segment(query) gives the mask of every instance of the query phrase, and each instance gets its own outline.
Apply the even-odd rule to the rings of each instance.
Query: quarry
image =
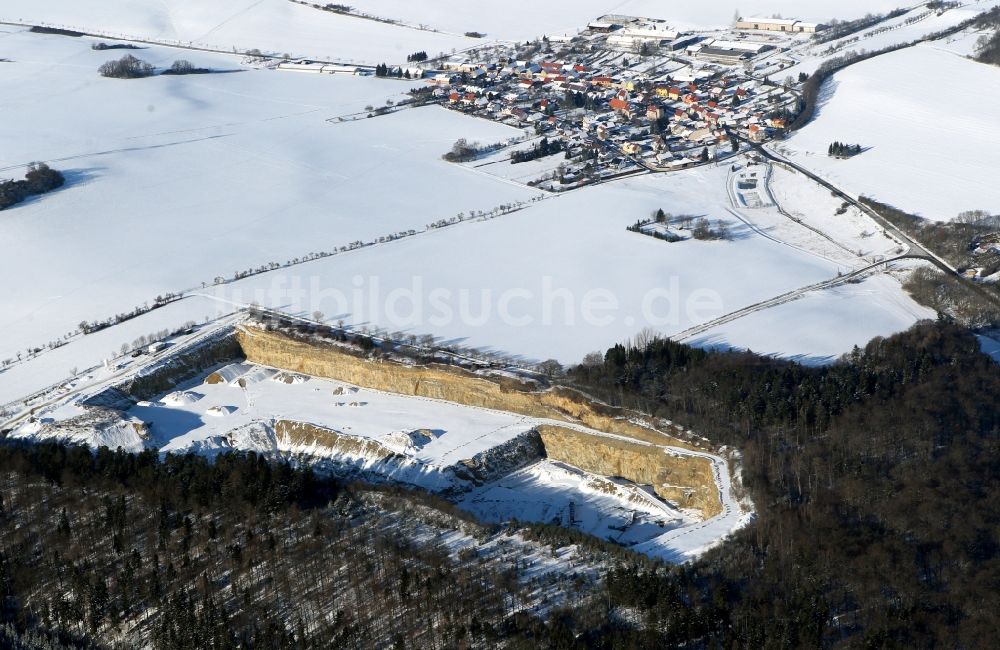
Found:
[[[66,441],[133,452],[150,449],[173,454],[193,453],[209,457],[232,451],[254,452],[352,481],[395,484],[438,494],[487,523],[536,522],[572,528],[664,560],[684,561],[711,547],[748,520],[750,508],[734,497],[729,460],[704,448],[704,441],[678,428],[603,404],[571,388],[513,372],[445,363],[395,352],[371,351],[305,327],[242,316],[207,325],[188,341],[165,342],[102,380],[66,384],[54,398],[32,404],[5,426],[9,439]]]

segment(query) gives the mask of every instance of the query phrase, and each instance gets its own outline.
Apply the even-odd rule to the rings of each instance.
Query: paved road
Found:
[[[704,333],[718,326],[744,317],[756,312],[762,311],[797,299],[810,292],[827,289],[857,280],[876,271],[878,267],[900,260],[913,258],[925,259],[921,256],[908,254],[887,259],[832,279],[809,285],[751,305],[690,328],[669,337],[670,339],[678,342],[687,340]]]
[[[827,189],[834,195],[863,212],[895,237],[906,244],[910,250],[909,256],[925,259],[933,263],[946,272],[954,274],[958,272],[949,264],[895,226],[869,207],[818,175],[799,165],[773,153],[758,143],[748,143],[756,152],[767,159],[787,167],[806,176]]]
[[[906,257],[921,259],[932,263],[945,273],[956,278],[968,288],[989,302],[1000,306],[1000,297],[975,282],[961,275],[955,267],[888,221],[872,209],[830,182],[807,169],[770,151],[758,143],[751,143],[740,137],[741,141],[748,142],[755,151],[765,158],[806,176],[831,191],[834,195],[862,211],[887,231],[910,247],[910,252]]]

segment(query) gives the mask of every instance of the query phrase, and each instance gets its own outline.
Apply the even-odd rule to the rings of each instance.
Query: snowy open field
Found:
[[[762,354],[787,357],[808,365],[825,364],[835,361],[855,345],[862,347],[874,337],[905,330],[918,320],[936,318],[935,312],[918,304],[899,290],[899,282],[889,275],[879,275],[826,290],[808,293],[798,300],[767,309],[719,326],[686,342],[701,347],[728,349],[735,345]],[[810,351],[802,354],[788,353],[795,349]],[[774,332],[782,332],[780,339]]]
[[[528,2],[524,0],[481,0],[477,2],[465,2],[458,0],[358,0],[351,5],[370,14],[403,20],[412,24],[425,24],[442,30],[463,33],[470,30],[485,32],[489,38],[523,40],[538,36],[573,33],[601,15],[612,14],[660,18],[678,27],[707,29],[730,26],[737,11],[744,16],[769,16],[779,13],[790,18],[820,22],[836,17],[842,19],[857,17],[869,12],[881,12],[896,8],[899,0],[850,0],[844,1],[818,0],[807,3],[793,0],[713,0],[699,3],[656,0],[558,0],[547,3]]]
[[[430,332],[446,340],[535,360],[552,357],[570,363],[649,327],[667,336],[771,297],[831,278],[867,264],[833,248],[806,229],[775,213],[741,212],[746,224],[731,213],[727,190],[728,168],[706,168],[687,172],[628,179],[550,198],[523,211],[484,222],[472,222],[329,259],[223,286],[214,294],[234,302],[280,306],[306,316],[319,309],[330,320],[341,318],[350,324],[418,334]],[[796,347],[805,340],[824,338],[822,355],[847,351],[871,332],[890,335],[916,322],[874,320],[876,328],[857,320],[807,324],[809,337],[797,339],[789,333],[800,325],[792,317],[780,325],[754,334],[754,338],[771,337],[771,351],[791,356],[811,356],[812,350]],[[732,241],[685,241],[672,244],[625,230],[627,226],[660,208],[677,215],[703,216],[730,224]],[[879,287],[919,311],[895,281]],[[861,299],[853,316],[863,316],[866,308],[880,314],[881,305]],[[289,292],[289,287],[308,287],[315,282],[324,290]],[[736,335],[727,342],[736,347],[746,347]]]
[[[225,51],[258,49],[265,53],[370,64],[382,62],[403,63],[409,53],[422,50],[435,55],[469,47],[481,41],[459,35],[431,32],[335,14],[285,0],[172,0],[161,2],[138,0],[5,0],[0,6],[0,21],[55,26],[86,31],[104,36],[148,40],[170,44],[208,48]]]
[[[221,288],[218,294],[236,302],[281,306],[306,315],[315,310],[358,326],[366,325],[418,334],[429,332],[445,339],[537,360],[553,357],[568,363],[650,327],[664,333],[677,331],[779,293],[835,276],[842,266],[758,235],[726,211],[725,169],[708,169],[615,182],[561,195],[520,212],[484,222],[467,223],[392,243],[306,264],[287,273],[250,278]],[[673,244],[625,230],[635,220],[646,218],[659,207],[676,215],[687,214],[727,221],[735,234],[732,241],[686,241]],[[325,291],[290,296],[287,287],[309,285],[316,278]]]
[[[802,61],[797,65],[783,70],[780,75],[797,76],[801,71],[810,74],[826,59],[844,55],[850,52],[874,51],[919,40],[960,24],[995,5],[995,0],[969,0],[960,6],[940,12],[930,10],[923,4],[917,5],[905,14],[836,40],[796,49],[794,58]],[[957,34],[947,40],[955,50],[967,48],[966,40]]]
[[[931,46],[923,45],[862,62],[836,75],[823,90],[826,96],[814,121],[779,147],[793,155],[792,159],[854,193],[868,195],[933,220],[950,220],[962,211],[979,209],[1000,212],[1000,187],[996,172],[1000,167],[1000,127],[995,108],[1000,102],[1000,69],[975,62]],[[860,144],[870,150],[846,161],[827,157],[828,145],[835,140]]]
[[[610,13],[661,18],[681,28],[713,28],[730,26],[737,9],[744,16],[776,14],[817,22],[835,18],[845,19],[896,8],[895,0],[820,0],[804,6],[797,0],[716,0],[700,3],[665,2],[661,0],[562,0],[548,3],[490,0],[469,3],[452,0],[360,0],[349,5],[366,13],[440,31],[434,32],[328,13],[285,0],[174,0],[153,3],[129,0],[7,0],[0,7],[0,20],[39,23],[174,42],[198,44],[226,50],[252,48],[314,58],[399,63],[411,52],[422,50],[434,55],[483,43],[460,35],[470,31],[486,33],[488,39],[523,40],[548,35],[576,32],[596,17]]]
[[[827,234],[845,249],[861,254],[865,259],[874,262],[903,253],[905,249],[893,239],[872,219],[853,206],[847,206],[823,187],[781,167],[771,166],[770,193],[779,206],[789,215],[809,226]],[[845,251],[841,250],[837,252],[842,255]]]
[[[0,56],[14,61],[0,65],[0,176],[22,177],[26,163],[40,159],[67,173],[66,187],[2,212],[0,238],[6,250],[0,260],[0,277],[17,277],[32,268],[31,281],[7,284],[0,314],[0,358],[8,358],[32,344],[42,345],[76,328],[76,324],[128,310],[166,292],[176,291],[272,261],[279,262],[409,229],[474,209],[488,210],[500,204],[530,199],[539,192],[445,163],[439,158],[459,136],[489,142],[520,134],[517,130],[432,107],[406,110],[384,117],[333,124],[325,120],[400,98],[409,85],[372,79],[250,70],[228,74],[122,80],[100,78],[95,68],[120,53],[91,51],[91,40],[29,34],[17,28],[0,28]],[[166,67],[181,53],[152,47],[135,53],[147,61]],[[234,58],[195,54],[194,64],[238,70]]]

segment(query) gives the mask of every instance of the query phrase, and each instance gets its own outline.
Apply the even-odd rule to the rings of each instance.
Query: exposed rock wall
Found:
[[[470,459],[462,460],[448,469],[458,477],[478,485],[492,480],[496,480],[508,474],[546,457],[545,449],[538,431],[533,429],[517,436],[501,444],[476,454]]]
[[[320,346],[298,341],[278,332],[242,327],[237,330],[237,338],[247,359],[252,362],[311,375],[336,379],[359,386],[401,394],[441,399],[461,404],[514,412],[529,416],[582,424],[590,428],[654,444],[690,448],[686,443],[628,420],[625,412],[591,401],[581,394],[565,389],[534,391],[514,383],[485,378],[460,369],[444,366],[412,366],[386,361],[374,361],[356,356],[331,346]],[[710,461],[703,458],[672,455],[660,448],[591,435],[563,427],[543,426],[538,429],[547,456],[594,473],[624,478],[640,484],[652,485],[657,494],[684,507],[700,509],[707,518],[722,511]],[[460,477],[475,480],[483,471],[483,463],[469,459],[455,470]]]
[[[163,361],[151,367],[146,371],[136,376],[125,385],[117,388],[137,399],[150,399],[157,395],[168,391],[181,382],[191,379],[211,367],[224,362],[228,362],[242,357],[242,352],[235,336],[231,333],[209,339],[179,354],[166,357]]]
[[[106,447],[113,450],[120,447],[127,452],[136,453],[143,450],[148,436],[148,430],[142,422],[126,418],[121,410],[103,407],[90,407],[83,413],[58,422],[43,424],[36,432],[18,435],[23,438],[38,440],[56,440],[87,445],[93,448]]]
[[[311,462],[329,463],[340,475],[355,475],[376,480],[387,480],[416,485],[432,490],[448,493],[462,492],[488,481],[497,479],[544,457],[544,447],[537,431],[531,430],[501,444],[449,466],[436,466],[397,452],[379,441],[351,435],[309,423],[278,419],[273,425],[275,448],[284,456],[307,456]]]
[[[641,426],[629,420],[624,411],[592,401],[581,394],[565,388],[536,391],[508,382],[483,377],[457,368],[436,365],[412,366],[386,361],[374,361],[355,356],[331,346],[317,346],[295,340],[281,333],[240,326],[237,337],[247,359],[252,362],[311,375],[336,379],[359,386],[401,394],[435,398],[471,406],[476,406],[518,413],[529,416],[579,423],[598,430],[622,435],[657,444],[691,448],[687,443],[655,430]]]
[[[279,449],[295,449],[304,451],[312,449],[319,449],[352,457],[374,460],[385,460],[400,455],[376,441],[356,436],[346,435],[331,429],[307,423],[287,420],[279,420],[274,423],[274,430],[278,443]]]
[[[570,464],[585,471],[606,476],[620,477],[641,485],[651,485],[659,496],[675,503],[680,507],[698,509],[707,518],[722,512],[710,461],[704,458],[673,455],[661,448],[617,439],[597,436],[558,426],[543,425],[538,428],[548,458]]]

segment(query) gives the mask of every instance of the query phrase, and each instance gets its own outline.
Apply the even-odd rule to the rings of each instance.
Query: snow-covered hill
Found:
[[[995,171],[1000,167],[1000,129],[995,108],[1000,102],[1000,68],[981,64],[928,44],[882,56],[855,65],[835,75],[824,88],[824,98],[815,121],[782,145],[782,149],[794,153],[793,160],[858,194],[865,194],[933,220],[950,220],[962,211],[981,209],[1000,213],[1000,188]],[[846,161],[827,157],[827,147],[834,141],[860,143],[867,151]]]
[[[122,53],[91,51],[92,40],[30,34],[19,28],[0,28],[0,57],[13,60],[0,66],[0,177],[21,177],[29,161],[44,160],[67,175],[67,185],[59,191],[4,211],[0,217],[0,277],[15,278],[32,268],[30,278],[6,284],[0,316],[0,358],[8,358],[32,344],[43,345],[74,329],[81,320],[94,320],[125,311],[165,293],[192,287],[271,261],[279,262],[414,228],[473,209],[484,210],[538,196],[539,192],[450,165],[439,158],[460,136],[488,143],[520,134],[519,130],[433,108],[409,110],[388,116],[334,124],[328,120],[403,99],[408,83],[365,78],[299,74],[241,68],[235,58],[152,47],[132,53],[162,68],[177,58],[190,58],[196,65],[238,71],[230,74],[160,77],[127,81],[99,77],[96,67]]]
[[[257,49],[267,53],[288,53],[292,56],[374,64],[384,61],[398,63],[405,62],[407,54],[421,50],[436,54],[469,47],[479,42],[464,36],[425,31],[340,15],[286,0],[170,0],[162,2],[135,0],[6,0],[0,7],[0,21],[47,25],[87,31],[109,37],[153,40],[157,42],[229,51]]]
[[[158,40],[206,45],[226,50],[253,48],[315,58],[350,59],[375,63],[381,61],[402,62],[409,53],[422,50],[432,54],[469,47],[482,41],[460,36],[473,30],[486,34],[488,39],[525,40],[548,34],[574,33],[596,17],[610,13],[662,18],[681,28],[711,28],[729,26],[737,12],[745,16],[783,14],[789,17],[820,22],[833,18],[846,19],[897,8],[896,0],[819,0],[807,4],[794,0],[722,0],[698,3],[666,2],[659,0],[584,0],[541,3],[518,0],[481,0],[473,3],[454,0],[362,0],[346,3],[362,12],[408,25],[441,31],[437,32],[335,14],[286,0],[170,0],[161,3],[136,0],[6,0],[0,8],[0,20],[50,24]]]
[[[899,0],[850,0],[846,1],[814,0],[807,3],[793,0],[713,0],[709,2],[667,2],[660,0],[583,0],[540,3],[523,0],[481,0],[477,2],[464,2],[460,0],[358,0],[351,4],[368,13],[400,19],[412,24],[425,24],[445,30],[463,33],[470,30],[485,32],[491,38],[522,40],[540,36],[575,32],[597,17],[608,14],[650,17],[663,19],[678,27],[706,29],[731,26],[735,13],[745,16],[770,16],[776,13],[804,20],[822,22],[832,18],[849,19],[871,12],[879,13],[896,8]]]

